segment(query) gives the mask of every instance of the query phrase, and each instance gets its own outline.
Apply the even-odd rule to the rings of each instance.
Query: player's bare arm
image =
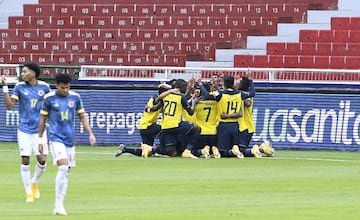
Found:
[[[39,130],[38,145],[38,149],[41,154],[43,153],[43,144],[45,144],[41,141],[43,141],[43,137],[42,137],[44,133],[46,124],[47,116],[48,115],[45,115],[41,114],[40,117],[39,126]]]
[[[89,139],[91,146],[94,146],[96,143],[96,139],[89,124],[87,119],[86,116],[85,112],[83,112],[79,114],[79,117],[85,129],[88,133],[89,135]]]

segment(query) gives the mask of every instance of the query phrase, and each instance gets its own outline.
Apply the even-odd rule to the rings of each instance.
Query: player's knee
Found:
[[[170,157],[174,157],[177,156],[177,150],[175,145],[168,145],[167,148],[168,154]]]

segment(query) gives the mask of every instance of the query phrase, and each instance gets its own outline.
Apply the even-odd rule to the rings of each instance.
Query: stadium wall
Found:
[[[270,140],[275,148],[290,149],[323,149],[346,150],[360,150],[360,107],[359,102],[360,94],[347,94],[292,92],[269,92],[263,91],[256,94],[254,106],[254,118],[257,130],[253,137],[253,142],[258,143],[265,140]],[[116,145],[120,143],[131,144],[139,144],[141,140],[138,128],[143,109],[149,97],[156,94],[156,90],[141,89],[127,90],[74,89],[82,95],[90,124],[96,136],[99,145]],[[4,104],[0,104],[0,141],[11,142],[16,142],[16,130],[19,118],[17,108],[10,111],[5,109]],[[87,144],[89,138],[77,119],[75,139],[78,144]]]

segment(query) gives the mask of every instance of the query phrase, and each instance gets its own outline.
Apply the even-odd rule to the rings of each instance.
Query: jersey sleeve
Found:
[[[76,105],[76,112],[79,114],[85,112],[85,111],[82,100],[80,96],[81,95],[77,96]]]

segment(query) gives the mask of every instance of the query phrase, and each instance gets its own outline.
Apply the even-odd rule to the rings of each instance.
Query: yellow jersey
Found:
[[[217,133],[217,128],[219,120],[218,110],[218,106],[216,100],[200,100],[195,107],[195,108],[196,124],[201,127],[201,135],[216,135]]]
[[[141,118],[139,124],[139,129],[146,129],[152,124],[157,123],[158,118],[160,111],[161,113],[161,107],[159,110],[152,112],[144,112],[142,117]],[[154,100],[155,100],[157,96],[155,95],[148,100],[147,105],[150,108],[154,106]]]

